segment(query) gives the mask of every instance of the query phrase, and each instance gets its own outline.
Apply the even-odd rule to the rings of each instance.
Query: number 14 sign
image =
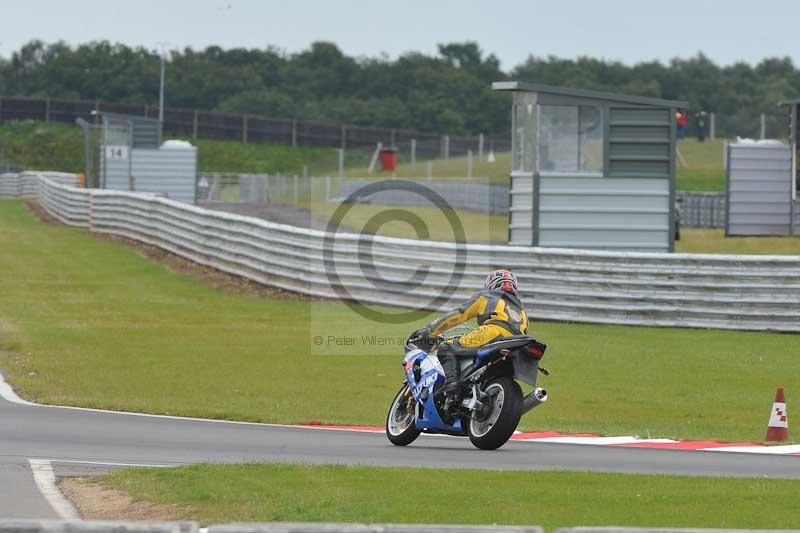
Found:
[[[128,146],[120,145],[122,146],[112,145],[107,145],[105,148],[105,154],[107,159],[128,159]]]

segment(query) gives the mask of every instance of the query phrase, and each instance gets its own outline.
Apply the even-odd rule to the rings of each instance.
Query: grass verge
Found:
[[[685,168],[676,159],[676,189],[680,191],[710,191],[721,192],[725,190],[725,173],[723,161],[723,148],[724,140],[719,139],[714,141],[708,140],[701,143],[694,139],[685,139],[678,142],[678,149],[686,163]]]
[[[297,147],[268,144],[247,144],[239,142],[202,139],[189,139],[192,143],[199,147],[199,171],[204,172],[278,173],[301,174],[304,165],[314,168],[336,168],[337,154],[336,149]],[[26,168],[38,170],[53,170],[69,172],[82,172],[84,168],[82,133],[79,127],[60,124],[50,124],[28,121],[0,123],[0,160]]]
[[[338,155],[336,149],[296,147],[278,145],[204,139],[195,139],[190,141],[199,147],[199,167],[201,172],[244,173],[281,173],[302,175],[304,165],[313,176],[337,175]],[[0,123],[0,160],[31,169],[79,172],[83,170],[83,143],[80,129],[76,126],[28,121]],[[692,138],[679,141],[679,149],[688,166],[676,166],[677,190],[723,191],[725,182],[722,158],[722,140],[698,142]],[[481,162],[474,158],[472,175],[498,183],[507,183],[511,160],[511,153],[496,153],[496,163]],[[433,178],[463,177],[467,176],[467,157],[454,157],[447,160],[431,160]],[[364,177],[372,154],[369,150],[349,150],[346,156],[346,175]],[[402,159],[395,173],[377,172],[370,177],[427,177],[427,161],[420,160],[414,166]]]
[[[353,204],[348,207],[346,216],[340,221],[343,227],[359,229],[375,225],[375,234],[405,238],[418,238],[454,242],[456,237],[449,221],[442,210],[436,207],[414,206],[390,206],[378,204]],[[496,216],[464,210],[453,210],[452,214],[460,221],[467,242],[476,242],[489,241],[506,243],[508,239],[508,225],[506,216]],[[341,204],[319,201],[303,204],[314,213],[329,221]],[[418,217],[418,223],[414,224],[412,218],[400,221],[395,213],[400,211],[412,217]],[[385,223],[382,220],[393,220]]]
[[[497,472],[489,471],[266,464],[240,465],[200,465],[169,469],[123,470],[94,480],[105,486],[129,493],[133,498],[159,505],[178,505],[189,510],[188,515],[205,523],[248,521],[301,521],[492,524],[513,525],[541,525],[548,529],[584,525],[606,526],[740,528],[786,528],[798,525],[800,507],[795,496],[800,487],[800,481],[782,480],[552,472]],[[435,495],[420,493],[414,487],[435,487]]]
[[[676,251],[687,253],[751,254],[800,255],[800,237],[725,237],[723,229],[682,229],[681,234],[681,239],[676,242]]]
[[[33,217],[19,200],[0,200],[0,324],[0,366],[21,396],[40,402],[112,409],[282,423],[323,422],[382,425],[389,402],[401,381],[401,338],[431,317],[422,315],[412,324],[379,324],[361,317],[342,304],[240,295],[210,287],[140,255],[131,248],[94,237],[81,230],[45,224]],[[554,374],[541,382],[551,392],[551,402],[522,419],[522,429],[647,435],[688,439],[761,440],[776,386],[784,386],[790,399],[800,388],[800,336],[708,330],[665,329],[533,322],[532,332],[550,344],[545,364]]]

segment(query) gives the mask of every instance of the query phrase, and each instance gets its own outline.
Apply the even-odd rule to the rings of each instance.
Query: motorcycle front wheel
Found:
[[[483,391],[488,395],[483,401],[485,406],[472,413],[467,429],[469,437],[474,446],[480,449],[489,450],[497,449],[508,441],[518,426],[522,413],[522,391],[518,384],[510,377],[502,377],[490,380]]]
[[[391,443],[397,446],[405,446],[413,442],[420,435],[421,431],[416,428],[414,408],[415,404],[407,384],[404,384],[398,392],[394,400],[388,413],[385,427],[387,437]],[[408,409],[409,404],[413,405],[411,410]]]

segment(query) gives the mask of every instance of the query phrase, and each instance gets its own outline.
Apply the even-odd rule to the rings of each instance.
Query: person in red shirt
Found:
[[[687,114],[683,111],[678,111],[676,114],[676,133],[677,139],[683,139],[685,135],[685,130],[687,123]]]

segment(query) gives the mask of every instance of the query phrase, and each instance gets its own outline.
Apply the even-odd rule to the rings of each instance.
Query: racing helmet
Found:
[[[506,269],[500,269],[491,272],[487,275],[484,286],[486,290],[498,290],[511,293],[516,295],[518,290],[518,284],[517,279],[511,271]]]

